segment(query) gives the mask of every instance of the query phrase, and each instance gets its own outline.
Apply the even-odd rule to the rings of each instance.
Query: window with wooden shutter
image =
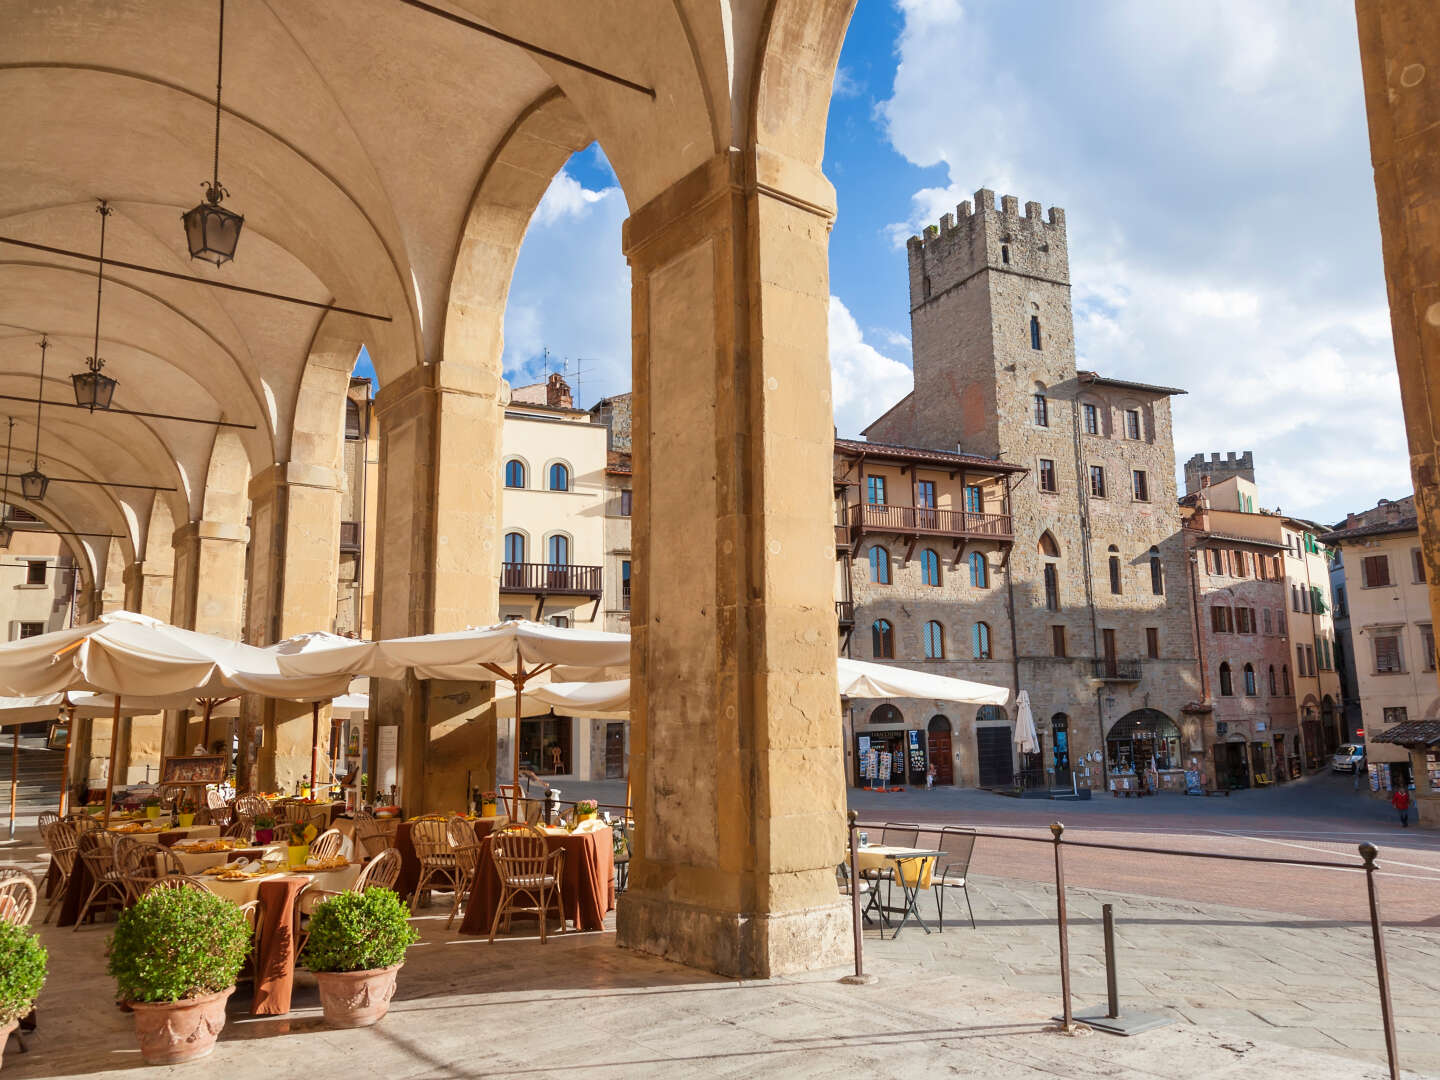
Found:
[[[1066,631],[1064,626],[1055,625],[1051,627],[1052,635],[1052,655],[1056,657],[1063,657],[1067,656],[1066,645]]]
[[[1377,633],[1374,638],[1376,673],[1399,673],[1403,671],[1401,658],[1400,641],[1398,632]]]
[[[1387,556],[1382,554],[1362,558],[1362,578],[1364,587],[1371,588],[1391,585]]]
[[[1412,558],[1414,570],[1414,582],[1418,584],[1423,584],[1427,582],[1426,570],[1422,551],[1418,547],[1412,550]]]

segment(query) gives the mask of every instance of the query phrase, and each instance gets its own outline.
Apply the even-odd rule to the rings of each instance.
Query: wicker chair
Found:
[[[944,854],[938,861],[932,878],[932,887],[936,890],[939,919],[939,929],[943,934],[944,920],[944,899],[947,889],[959,888],[965,896],[972,929],[976,926],[968,891],[966,879],[976,839],[975,830],[952,826],[946,826],[941,830],[939,848]]]
[[[470,843],[458,844],[454,847],[455,865],[455,887],[450,914],[446,926],[447,930],[451,927],[457,915],[468,901],[479,865],[482,845],[472,839]]]
[[[350,890],[361,894],[372,888],[382,888],[393,889],[401,870],[402,858],[397,849],[388,848],[365,864]]]
[[[205,885],[195,878],[181,874],[168,874],[154,879],[146,890],[146,892],[157,889],[193,890],[203,892],[209,892]]]
[[[116,869],[124,883],[127,905],[142,896],[158,876],[155,857],[158,848],[129,837],[119,837],[112,843],[113,856]]]
[[[330,858],[340,854],[344,843],[344,837],[340,830],[332,828],[322,833],[310,844],[310,855],[312,859]]]
[[[545,835],[540,829],[518,826],[491,834],[491,852],[501,883],[501,893],[492,922],[489,939],[491,944],[503,918],[508,933],[511,914],[520,911],[534,911],[539,919],[541,944],[546,943],[549,911],[553,905],[559,915],[562,934],[565,924],[560,888],[564,859],[564,849],[548,850]],[[519,903],[522,898],[529,899],[530,904]]]
[[[394,847],[394,832],[382,827],[372,813],[362,809],[353,814],[355,855],[360,859],[364,859]]]
[[[447,821],[447,831],[451,844],[456,847],[476,843],[477,839],[474,824],[462,815],[457,814],[450,817]]]
[[[78,857],[78,834],[72,822],[61,820],[50,825],[41,835],[50,851],[52,863],[57,867],[59,880],[52,894],[42,922],[47,923],[55,910],[63,904]]]
[[[155,867],[157,877],[172,876],[189,876],[184,863],[176,852],[169,848],[161,846],[151,849],[152,862]]]
[[[628,864],[631,859],[633,826],[628,820],[621,818],[610,822],[613,833],[613,859],[615,867],[617,893],[625,891],[628,886]]]
[[[90,832],[79,838],[79,855],[92,879],[91,889],[79,912],[74,928],[77,932],[83,924],[87,914],[92,914],[100,907],[112,906],[123,908],[129,896],[127,883],[116,863],[114,847],[109,833],[102,832]]]
[[[421,869],[411,898],[411,910],[413,914],[423,893],[437,886],[454,890],[456,886],[456,860],[449,837],[447,820],[442,816],[420,818],[412,824],[410,838]]]
[[[232,821],[233,811],[221,793],[214,788],[207,790],[205,798],[206,804],[205,811],[206,823],[221,826],[229,825]]]
[[[28,923],[37,905],[38,891],[35,881],[25,869],[13,866],[2,866],[0,870],[0,924],[24,925]]]
[[[90,832],[100,830],[102,826],[100,819],[93,815],[82,813],[69,815],[65,820],[74,827],[77,836]]]
[[[51,825],[61,820],[60,814],[54,811],[46,811],[39,814],[37,820],[37,826],[43,836],[45,830]]]

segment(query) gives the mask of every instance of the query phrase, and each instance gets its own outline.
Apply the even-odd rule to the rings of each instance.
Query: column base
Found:
[[[748,914],[700,907],[628,892],[619,897],[617,916],[617,945],[727,977],[764,978],[854,963],[850,905],[842,900],[832,905],[786,912]]]

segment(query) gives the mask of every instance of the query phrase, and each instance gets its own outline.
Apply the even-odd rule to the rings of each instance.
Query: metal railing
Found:
[[[549,593],[594,596],[598,597],[602,591],[602,566],[504,562],[501,571],[501,590],[541,594]]]
[[[857,504],[846,508],[847,524],[852,533],[870,531],[1006,538],[1013,536],[1011,515],[887,505]]]
[[[1102,657],[1093,661],[1094,678],[1105,681],[1136,682],[1141,681],[1143,665],[1141,659],[1125,659],[1110,657]]]
[[[1070,979],[1067,901],[1063,852],[1064,847],[1223,861],[1353,871],[1357,865],[1347,862],[1196,851],[1092,841],[1063,841],[1064,825],[1059,821],[1050,824],[1050,838],[968,828],[975,838],[1052,845],[1054,855],[1058,944],[1064,1030],[1068,1032],[1074,1028]],[[1375,875],[1378,849],[1368,841],[1357,845],[1365,875],[1370,924],[1390,1080],[1400,1080],[1401,1076],[1388,969]],[[863,929],[857,855],[859,829],[885,829],[887,822],[860,822],[856,810],[848,811],[848,860],[855,959],[855,974],[841,980],[848,983],[873,983],[876,978],[863,972]],[[919,829],[940,831],[944,826],[920,824]]]
[[[849,601],[835,601],[837,621],[841,627],[853,626],[855,622],[855,606],[853,602]]]

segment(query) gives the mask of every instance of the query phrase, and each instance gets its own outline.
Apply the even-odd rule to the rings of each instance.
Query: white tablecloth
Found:
[[[116,837],[128,837],[138,841],[155,845],[159,845],[159,837],[168,833],[182,833],[186,839],[196,839],[215,838],[220,835],[220,827],[213,825],[202,825],[185,827],[167,828],[159,832],[141,833],[135,833],[111,832]]]
[[[195,875],[209,867],[229,862],[235,857],[233,852],[221,852],[191,853],[176,845],[170,849],[179,859],[187,875]],[[283,854],[287,847],[282,843],[274,843],[270,845],[249,845],[248,850],[262,847],[267,851],[277,851]]]
[[[205,876],[198,878],[212,892],[238,905],[247,903],[258,898],[260,882],[284,876],[290,871],[259,878],[253,878],[240,881],[223,881],[215,877]],[[297,876],[307,877],[313,887],[334,892],[344,891],[354,883],[362,867],[353,863],[337,871],[324,871],[296,872]]]

